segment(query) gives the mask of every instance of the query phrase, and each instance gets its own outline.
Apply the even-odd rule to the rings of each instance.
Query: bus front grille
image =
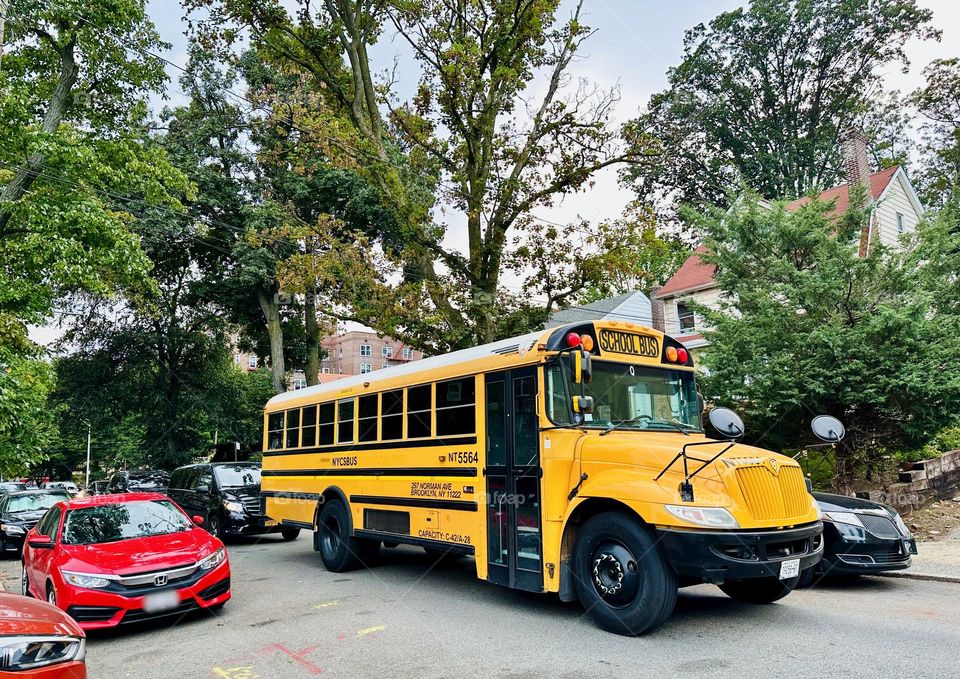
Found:
[[[738,482],[749,511],[755,519],[762,520],[788,519],[802,516],[809,512],[811,501],[807,492],[800,467],[788,466],[781,467],[775,476],[765,465],[737,466],[736,473]]]

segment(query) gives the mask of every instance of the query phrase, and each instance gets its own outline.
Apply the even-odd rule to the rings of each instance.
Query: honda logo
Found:
[[[154,577],[154,585],[159,587],[167,584],[168,580],[168,576],[165,574],[161,574]]]

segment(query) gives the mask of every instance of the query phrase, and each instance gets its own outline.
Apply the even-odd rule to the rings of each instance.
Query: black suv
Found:
[[[191,516],[198,515],[204,518],[204,525],[209,532],[220,537],[228,535],[247,535],[280,532],[285,540],[295,540],[299,534],[300,529],[280,525],[263,514],[260,496],[261,465],[254,462],[224,462],[184,466],[175,470],[171,476],[167,494]]]
[[[111,476],[105,493],[150,492],[165,492],[171,476],[167,472],[154,470],[139,470],[137,471],[123,471],[115,473]]]

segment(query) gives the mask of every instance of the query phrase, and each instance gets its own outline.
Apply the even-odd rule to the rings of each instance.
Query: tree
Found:
[[[719,212],[691,217],[704,232],[709,253],[702,257],[717,266],[716,280],[724,294],[720,310],[698,308],[713,329],[706,333],[710,343],[702,361],[709,370],[705,388],[706,398],[742,409],[750,420],[751,435],[766,447],[781,448],[803,444],[810,418],[823,412],[844,420],[850,434],[840,453],[840,470],[849,481],[855,460],[876,464],[883,452],[922,443],[955,418],[960,401],[960,314],[946,291],[956,286],[956,269],[950,270],[930,255],[951,252],[960,241],[938,225],[924,225],[903,253],[878,247],[865,257],[858,256],[858,234],[866,216],[859,200],[839,220],[830,216],[831,205],[814,201],[794,212],[786,212],[781,202],[767,210],[753,196],[729,213]]]
[[[960,58],[934,60],[924,70],[925,86],[916,90],[911,97],[913,103],[926,119],[922,129],[924,139],[923,148],[925,159],[918,177],[923,201],[927,206],[936,207],[947,203],[960,185]]]
[[[843,182],[842,135],[849,127],[895,130],[898,121],[884,121],[893,110],[880,94],[880,66],[908,65],[903,48],[908,39],[939,36],[928,25],[932,12],[919,8],[913,0],[753,0],[749,6],[720,14],[707,25],[699,24],[685,33],[683,62],[668,71],[669,88],[652,96],[646,111],[633,125],[659,139],[662,162],[636,165],[625,174],[641,198],[704,208],[711,205],[729,205],[729,195],[743,183],[767,198],[793,198]],[[882,165],[897,157],[897,147],[879,160]]]
[[[557,0],[522,3],[494,0],[471,3],[330,0],[316,6],[304,0],[293,13],[273,0],[190,0],[188,8],[212,10],[194,25],[204,40],[230,43],[240,29],[247,29],[258,52],[284,70],[294,70],[311,78],[318,101],[296,125],[333,163],[358,171],[377,191],[391,211],[404,238],[402,250],[393,254],[394,269],[404,283],[395,287],[391,313],[365,319],[386,334],[436,336],[444,348],[492,340],[497,334],[497,318],[508,311],[500,282],[509,232],[523,215],[565,193],[585,188],[600,168],[645,160],[647,150],[643,136],[623,138],[609,119],[616,92],[598,92],[586,83],[570,88],[568,67],[589,31],[581,22],[579,6],[566,23],[555,20]],[[422,69],[420,88],[413,101],[402,103],[390,92],[390,83],[375,83],[368,51],[387,23],[408,42]],[[435,193],[467,216],[467,252],[443,244],[445,228],[432,219]],[[539,74],[548,83],[542,97],[526,107],[527,90]]]

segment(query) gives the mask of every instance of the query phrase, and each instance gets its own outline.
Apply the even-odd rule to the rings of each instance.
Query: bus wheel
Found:
[[[326,503],[320,513],[315,543],[319,548],[324,565],[330,572],[343,572],[362,566],[371,566],[379,551],[380,542],[360,539],[349,535],[349,512],[342,502],[335,500]]]
[[[574,557],[576,590],[582,605],[595,622],[608,631],[628,636],[638,636],[654,630],[665,622],[672,612],[677,596],[678,584],[676,574],[666,562],[649,533],[639,521],[619,512],[605,512],[592,517],[581,528],[576,541]]]
[[[774,576],[728,581],[718,587],[733,599],[746,603],[761,604],[767,604],[772,603],[784,597],[796,588],[801,576],[799,575],[782,581]]]

